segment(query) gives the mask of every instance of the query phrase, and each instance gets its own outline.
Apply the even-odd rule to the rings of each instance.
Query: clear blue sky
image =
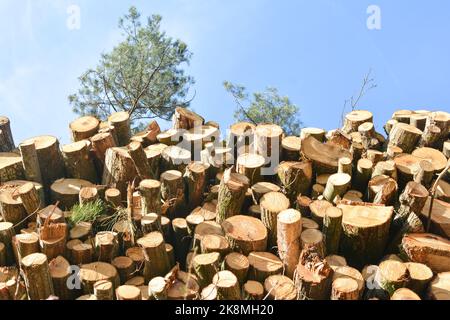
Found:
[[[136,5],[144,16],[157,12],[163,16],[163,27],[169,35],[187,42],[194,55],[188,71],[196,78],[196,97],[191,106],[208,119],[219,121],[224,128],[232,123],[234,106],[232,99],[223,89],[222,82],[226,80],[246,85],[250,91],[262,90],[268,85],[275,86],[301,108],[301,118],[305,126],[317,126],[331,129],[338,126],[344,100],[357,92],[364,75],[371,67],[378,87],[367,94],[360,105],[373,111],[379,130],[395,109],[410,108],[450,110],[450,2],[445,0],[424,1],[388,0],[316,0],[312,1],[238,0],[148,0],[144,1],[78,0],[0,0],[0,113],[11,118],[16,143],[34,135],[47,134],[56,135],[64,143],[69,142],[68,125],[74,117],[66,97],[78,88],[77,77],[87,68],[95,65],[101,53],[110,50],[121,38],[117,25],[118,18],[126,12],[130,5]],[[373,3],[381,8],[381,30],[369,30],[366,25],[367,7]],[[81,29],[69,30],[66,25],[68,5],[77,4],[81,10]]]

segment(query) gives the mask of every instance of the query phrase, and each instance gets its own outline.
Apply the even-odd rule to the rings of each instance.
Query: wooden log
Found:
[[[447,158],[438,150],[431,148],[424,147],[422,148],[418,148],[412,152],[412,155],[420,159],[424,160],[428,160],[432,165],[435,173],[440,173],[446,167],[447,163]]]
[[[127,147],[128,152],[133,161],[137,173],[141,179],[149,179],[153,176],[149,162],[147,161],[147,157],[145,152],[140,142],[131,142]]]
[[[3,116],[0,116],[0,152],[11,152],[15,147],[10,125],[10,121],[7,117]]]
[[[377,204],[391,205],[394,203],[397,193],[398,188],[397,184],[395,180],[387,176],[380,175],[371,179],[368,184],[368,201]]]
[[[339,267],[343,266],[347,266],[347,262],[345,258],[345,257],[337,255],[327,255],[325,258],[325,259],[330,266],[334,271]]]
[[[118,243],[117,236],[113,232],[109,231],[99,231],[95,236],[94,246],[96,255],[98,261],[106,262],[110,263],[118,253]]]
[[[167,146],[174,146],[181,142],[183,135],[184,131],[183,130],[175,129],[169,129],[158,134],[157,137],[158,142]]]
[[[409,280],[409,272],[405,264],[397,261],[391,260],[386,260],[381,262],[379,266],[380,280],[380,284],[383,289],[388,292],[390,296],[398,289],[406,286],[406,285]]]
[[[363,275],[357,269],[344,265],[346,266],[341,266],[334,268],[333,278],[333,282],[334,281],[339,278],[350,278],[356,281],[357,285],[356,295],[357,299],[361,299],[363,296],[364,291],[365,287],[365,281]]]
[[[2,183],[13,180],[20,180],[25,178],[25,175],[22,163],[22,159],[21,156],[15,153],[5,152],[0,152],[0,182]]]
[[[421,300],[419,296],[411,290],[407,288],[399,288],[392,294],[391,299],[392,300]]]
[[[220,184],[218,197],[218,201],[216,209],[217,216],[216,219],[217,223],[221,223],[228,218],[241,213],[241,209],[245,198],[245,195],[249,187],[249,180],[246,176],[236,173],[231,172],[231,169],[224,170],[225,171]]]
[[[163,237],[160,232],[152,232],[137,240],[137,244],[143,248],[145,257],[144,276],[147,281],[156,276],[160,276],[164,275],[169,271],[170,267],[170,262],[168,258]]]
[[[340,277],[333,281],[332,285],[331,296],[331,300],[359,300],[358,289],[358,283],[354,279],[346,277]]]
[[[167,145],[162,144],[158,143],[158,144],[151,145],[144,149],[145,152],[147,157],[147,160],[150,166],[150,170],[152,178],[157,180],[160,178],[160,174],[162,165],[162,152],[166,147],[167,149]]]
[[[5,246],[1,241],[0,243],[0,267],[6,266],[7,265],[6,258],[6,251]]]
[[[237,278],[231,271],[223,270],[225,271],[220,271],[215,274],[213,278],[212,283],[216,286],[217,290],[217,296],[218,300],[241,300],[240,286]]]
[[[164,277],[156,277],[151,280],[150,281],[148,287],[148,295],[156,300],[167,300],[167,283]]]
[[[42,203],[42,200],[37,190],[36,189],[34,184],[30,182],[31,183],[26,183],[19,187],[18,192],[20,196],[23,205],[28,215],[36,214],[38,210],[43,207],[44,203]]]
[[[247,279],[248,273],[250,265],[249,260],[245,255],[235,252],[230,252],[224,259],[223,268],[232,272],[237,278],[241,286]]]
[[[196,161],[201,161],[201,151],[205,148],[206,143],[218,141],[220,138],[220,133],[218,129],[214,127],[205,125],[200,125],[183,132],[183,139],[182,143],[183,147],[191,152],[191,160]]]
[[[316,250],[312,246],[306,250],[303,250],[300,256],[299,263],[297,267],[294,281],[297,289],[298,287],[297,299],[302,300],[325,300],[329,299],[331,291],[333,273],[334,273],[333,269],[329,266],[326,260],[321,259]]]
[[[264,286],[259,282],[251,280],[248,280],[243,286],[243,296],[244,300],[263,300],[264,296]]]
[[[185,186],[182,173],[176,170],[168,170],[161,174],[161,197],[164,202],[164,206],[167,207],[166,214],[169,218],[181,217],[186,215],[186,207]]]
[[[120,283],[119,276],[117,271],[115,267],[108,263],[102,262],[93,262],[91,263],[82,265],[79,272],[79,278],[81,282],[81,286],[84,293],[94,292],[94,285],[97,281],[106,280],[110,281],[113,285],[113,289],[119,287]]]
[[[354,205],[338,204],[338,208],[342,209],[343,213],[342,228],[342,235],[340,241],[340,252],[344,255],[351,266],[362,268],[364,265],[377,262],[381,258],[388,240],[390,224],[393,212],[393,207],[378,206],[369,204],[363,205]]]
[[[75,291],[68,287],[68,281],[71,274],[70,269],[70,265],[68,261],[62,256],[58,256],[49,262],[49,270],[53,285],[54,290],[54,294],[61,300],[73,300],[74,298]]]
[[[403,152],[403,151],[400,147],[393,145],[388,145],[386,152],[386,159],[388,160],[392,160],[398,155],[402,154]]]
[[[46,190],[49,190],[51,184],[56,180],[64,177],[65,173],[64,164],[60,149],[59,148],[59,141],[55,137],[51,136],[40,136],[31,138],[24,141],[25,144],[34,143],[37,154],[39,165],[44,186]]]
[[[107,149],[117,146],[116,142],[113,136],[109,131],[104,133],[99,133],[90,138],[92,151],[93,155],[94,155],[96,168],[100,176],[103,172],[105,162],[105,158]]]
[[[277,217],[277,245],[279,256],[283,263],[285,274],[290,278],[292,278],[297,265],[300,252],[300,236],[302,232],[302,224],[300,212],[294,209],[289,209],[279,213]]]
[[[297,198],[296,204],[294,207],[300,212],[302,217],[310,217],[311,214],[310,207],[309,207],[313,200],[310,197],[302,195],[299,195]]]
[[[175,277],[172,277],[172,279],[175,279],[172,284],[169,288],[167,292],[168,300],[192,300],[198,298],[200,289],[195,276],[182,271],[177,271]],[[167,279],[173,273],[169,273],[165,278]]]
[[[12,244],[12,240],[15,233],[14,231],[13,224],[9,222],[0,222],[0,243],[3,243],[4,247],[5,257],[6,265],[12,265],[14,261],[14,256]]]
[[[431,124],[422,129],[423,131],[422,135],[418,143],[418,147],[433,147],[439,140],[441,136],[441,129],[437,126],[433,124]]]
[[[188,229],[188,233],[190,237],[193,237],[195,234],[195,230],[197,226],[205,221],[203,216],[200,214],[191,214],[186,217],[186,220]],[[193,249],[199,249],[199,247],[196,248]],[[200,244],[201,243],[198,243],[198,247]]]
[[[301,138],[296,136],[283,137],[281,146],[282,150],[282,155],[281,157],[282,161],[298,161],[300,157],[301,142]]]
[[[446,141],[445,143],[444,141],[442,153],[448,158],[450,158],[450,141]]]
[[[119,275],[120,281],[121,284],[125,284],[129,279],[131,279],[135,270],[135,266],[133,260],[130,258],[126,256],[118,256],[113,259],[111,263],[117,270]]]
[[[344,125],[342,130],[346,133],[349,133],[357,131],[359,126],[364,123],[367,122],[373,122],[373,116],[371,112],[364,110],[354,110],[346,115],[344,121]]]
[[[188,208],[192,210],[202,204],[205,190],[206,186],[207,174],[206,176],[208,166],[200,162],[191,162],[187,167],[184,175],[184,179],[186,183],[187,189],[187,198]]]
[[[142,300],[142,297],[141,290],[135,286],[126,285],[122,285],[117,288],[115,292],[116,294],[116,299],[119,300]]]
[[[331,207],[333,207],[333,206],[329,201],[323,200],[315,200],[313,201],[312,201],[309,207],[310,208],[311,216],[312,220],[314,220],[318,225],[321,229],[323,225],[323,221],[326,214],[326,210]]]
[[[191,248],[198,251],[200,249],[200,245],[201,241],[205,235],[212,234],[216,234],[221,236],[225,235],[221,225],[213,221],[205,221],[199,224],[198,224],[195,230],[192,240]]]
[[[410,122],[410,118],[414,112],[410,110],[398,110],[393,113],[392,118],[393,119],[397,120],[398,122],[403,123],[409,124]]]
[[[389,177],[395,180],[397,180],[397,171],[395,166],[395,162],[391,160],[386,160],[388,161],[381,161],[376,164],[373,170],[372,174],[372,178],[376,177],[377,176],[384,175]]]
[[[427,266],[425,264],[412,262],[406,262],[405,264],[408,270],[409,274],[409,280],[407,284],[407,287],[417,294],[422,295],[425,291],[431,281],[433,277],[433,273],[431,269]]]
[[[427,291],[427,297],[432,300],[449,300],[450,298],[450,272],[445,272],[441,273],[438,273],[433,280],[430,285]]]
[[[143,216],[142,215],[141,222],[141,228],[143,235],[145,235],[151,232],[156,231],[162,231],[161,224],[161,216],[156,214],[157,213],[150,213]]]
[[[23,258],[21,262],[21,266],[24,273],[27,292],[28,295],[31,300],[36,300],[47,299],[49,296],[54,295],[54,289],[51,275],[50,273],[48,261],[46,255],[39,253],[33,253]]]
[[[325,199],[332,203],[337,196],[342,197],[346,192],[350,188],[351,176],[345,173],[338,173],[330,176],[328,180],[323,194]]]
[[[119,190],[115,188],[108,188],[105,192],[105,198],[106,202],[112,206],[114,208],[118,207],[122,205],[121,195],[120,190]]]
[[[17,197],[12,193],[6,192],[2,192],[0,195],[0,212],[2,217],[5,222],[11,222],[15,226],[15,230],[18,232],[21,228],[25,226],[25,221],[27,217],[27,213],[21,201],[17,199]]]
[[[71,137],[73,142],[82,141],[80,140],[88,139],[97,133],[99,129],[100,124],[99,120],[92,116],[85,116],[80,118],[79,118],[70,123],[69,127],[71,132]]]
[[[66,174],[68,178],[81,179],[96,183],[98,179],[97,177],[97,173],[95,169],[94,163],[90,157],[89,152],[90,147],[91,143],[86,140],[80,141],[65,145],[62,148],[62,153],[66,170]]]
[[[133,161],[126,149],[127,148],[122,148],[115,147],[107,149],[105,156],[105,164],[103,173],[102,184],[110,187],[114,187],[120,190],[123,200],[126,196],[128,183],[132,182],[135,178],[137,174]]]
[[[213,234],[209,234],[202,237],[200,245],[201,253],[207,253],[218,252],[221,256],[223,258],[228,254],[230,250],[230,246],[229,243],[225,237],[218,235]]]
[[[80,189],[79,196],[79,204],[82,205],[94,202],[99,199],[98,191],[97,188],[93,187],[83,187]]]
[[[39,230],[39,235],[41,252],[45,254],[49,260],[53,259],[60,255],[64,255],[66,246],[67,236],[67,224],[61,223],[48,224],[48,220]]]
[[[94,294],[97,298],[97,300],[113,300],[114,296],[113,285],[111,281],[105,280],[100,280],[96,282],[95,283],[93,287],[94,291]]]
[[[276,256],[268,252],[251,252],[248,257],[249,265],[248,278],[251,280],[255,280],[259,282],[263,283],[268,276],[276,274],[282,274],[283,270],[283,264],[281,260]]]
[[[403,237],[401,245],[401,253],[407,257],[409,261],[421,263],[425,264],[435,272],[437,273],[450,271],[450,241],[442,237],[433,234],[425,233],[410,233]]]
[[[270,249],[276,246],[277,228],[277,216],[280,212],[285,210],[289,208],[290,204],[289,199],[283,194],[279,192],[269,192],[262,197],[260,202],[261,214],[261,218],[263,225],[267,228],[268,232],[268,245]]]
[[[261,170],[265,163],[265,159],[262,155],[250,153],[244,153],[239,155],[236,162],[237,166],[237,172],[241,174],[246,176],[249,180],[249,184],[252,185],[262,180]]]
[[[40,251],[39,244],[39,236],[35,233],[29,233],[25,234],[19,234],[15,235],[12,239],[12,246],[16,262],[19,264],[22,258],[30,254],[35,253]]]
[[[297,294],[296,289],[294,283],[290,278],[283,275],[272,275],[267,277],[264,283],[264,287],[266,296],[268,300],[296,300]]]
[[[74,246],[73,246],[71,254],[72,260],[71,262],[76,265],[91,263],[93,259],[93,255],[94,251],[92,244],[82,243]]]
[[[339,243],[342,231],[342,226],[341,228],[342,220],[343,215],[342,210],[336,207],[330,207],[326,209],[324,218],[323,219],[323,226],[322,231],[324,235],[324,239],[325,247],[327,254],[334,254],[338,253],[339,247]]]
[[[408,124],[404,123],[397,123],[390,132],[389,137],[389,143],[397,146],[401,148],[405,153],[411,153],[414,149],[418,142],[422,134],[422,131]]]
[[[183,129],[187,130],[203,125],[205,121],[204,118],[199,115],[191,110],[185,109],[187,108],[177,107],[175,110],[174,115],[172,120],[173,122],[173,128],[176,129]]]
[[[315,171],[317,174],[328,173],[332,173],[337,172],[339,159],[343,157],[347,157],[352,158],[352,154],[347,150],[339,146],[327,143],[323,144],[319,142],[319,141],[312,137],[309,137],[302,141],[301,154],[306,158],[313,161]]]
[[[92,183],[88,181],[79,179],[59,179],[54,182],[51,186],[51,196],[52,202],[59,202],[58,206],[66,210],[70,210],[79,200],[79,193],[82,187],[93,187]]]
[[[351,159],[347,157],[343,157],[338,160],[338,173],[345,173],[350,175],[351,177],[352,173],[352,161]]]
[[[254,145],[256,153],[264,157],[266,161],[274,155],[277,161],[277,163],[281,153],[281,142],[283,133],[283,129],[279,126],[275,124],[260,124],[256,126],[254,140]]]
[[[399,123],[398,120],[393,119],[389,119],[384,126],[385,127],[383,127],[387,135],[389,136],[390,133],[393,127],[398,123]]]
[[[450,238],[450,204],[441,200],[435,199],[433,202],[432,212],[431,219],[430,231],[438,235],[445,237]],[[428,217],[430,207],[431,203],[431,197],[428,197],[424,206],[421,212],[420,211],[420,216],[421,220],[425,221]]]
[[[162,213],[161,208],[161,183],[156,180],[147,179],[141,181],[139,185],[139,189],[141,197],[141,206],[143,215],[151,213],[155,213],[160,214]]]
[[[378,150],[370,149],[366,151],[366,158],[370,160],[375,165],[379,162],[384,160],[384,153]]]
[[[292,205],[297,198],[300,194],[307,194],[310,188],[312,183],[313,172],[312,161],[305,161],[303,162],[283,162],[279,164],[277,169],[278,177],[285,194],[289,199]]]
[[[259,182],[251,186],[251,188],[253,197],[255,203],[259,204],[260,200],[264,194],[265,194],[269,192],[278,192],[282,189],[277,185],[269,182]]]
[[[187,254],[189,250],[191,239],[188,234],[187,223],[184,218],[176,218],[172,220],[173,236],[174,234],[173,241],[175,252],[176,261],[178,261],[183,269],[186,267],[185,263]]]
[[[301,141],[302,141],[311,136],[312,137],[321,142],[324,142],[325,140],[326,131],[325,130],[320,128],[307,127],[301,129],[300,136]]]
[[[114,126],[115,132],[117,138],[118,146],[125,146],[128,144],[131,137],[130,121],[130,117],[128,112],[117,112],[112,114],[108,117],[108,121],[110,125]]]
[[[267,230],[263,223],[259,219],[247,216],[238,215],[229,218],[222,223],[222,227],[225,231],[225,235],[230,245],[230,248],[234,251],[240,252],[246,255],[253,251],[265,251],[267,247],[268,235]]]
[[[314,200],[316,200],[320,198],[323,198],[323,193],[325,189],[325,187],[319,184],[314,184],[312,187],[311,194],[311,198]]]
[[[92,234],[92,223],[83,221],[76,224],[70,229],[69,234],[70,239],[79,239],[83,241],[87,240]]]
[[[318,223],[311,219],[302,217],[302,228],[303,230],[314,229],[319,229],[320,227]]]
[[[311,247],[314,247],[317,251],[321,258],[324,258],[326,254],[325,249],[324,241],[322,232],[316,229],[307,229],[302,232],[300,236],[301,246],[302,249],[304,250]]]
[[[213,278],[216,273],[219,272],[220,268],[219,264],[220,262],[220,254],[216,252],[211,253],[203,254],[198,254],[194,256],[193,261],[193,267],[195,271],[198,278],[198,282],[201,288],[203,288],[212,283]]]
[[[191,161],[191,152],[178,146],[169,146],[162,150],[161,155],[161,160],[163,171],[172,170],[177,170],[184,173],[185,168]]]
[[[36,182],[42,184],[43,182],[37,154],[36,149],[34,142],[27,143],[20,143],[19,148],[22,159],[24,173],[26,180]]]

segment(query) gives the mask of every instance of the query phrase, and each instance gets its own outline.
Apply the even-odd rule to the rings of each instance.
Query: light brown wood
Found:
[[[268,193],[269,192],[278,192],[282,189],[279,186],[273,183],[267,182],[259,182],[251,186],[251,188],[252,192],[255,203],[259,204],[260,200],[264,194]]]
[[[152,232],[137,240],[137,244],[143,248],[145,260],[145,264],[143,272],[146,281],[150,281],[153,277],[158,276],[163,276],[169,271],[170,267],[170,262],[167,253],[164,240],[162,234],[159,232]]]
[[[283,264],[281,260],[276,256],[268,252],[253,252],[249,254],[248,259],[250,267],[248,275],[249,279],[258,281],[263,283],[268,276],[276,274],[282,274]]]
[[[264,296],[264,286],[259,282],[251,280],[248,280],[243,286],[243,298],[246,300],[263,300]]]
[[[27,293],[30,299],[33,300],[47,299],[50,295],[54,295],[54,289],[51,275],[50,273],[48,261],[46,255],[39,253],[33,253],[23,258],[21,262],[22,269],[24,273],[26,286],[27,288]]]
[[[325,248],[323,236],[322,232],[316,229],[307,229],[301,233],[300,239],[301,241],[301,248],[304,250],[313,247],[317,250],[318,253],[321,258],[324,258],[326,253]]]
[[[167,207],[165,214],[170,218],[185,216],[186,209],[185,184],[182,173],[176,170],[169,170],[161,173],[161,198],[164,202],[164,207]],[[157,195],[153,195],[155,203],[156,201]]]
[[[365,281],[363,275],[356,269],[346,265],[343,266],[339,266],[335,268],[334,267],[333,281],[340,278],[349,278],[355,280],[357,284],[355,300],[362,299],[365,288]]]
[[[349,133],[357,131],[359,126],[364,123],[367,122],[373,122],[373,116],[371,112],[364,110],[354,110],[346,115],[344,120],[344,124],[343,131],[347,133]]]
[[[177,170],[184,173],[185,168],[191,161],[191,152],[178,146],[170,146],[163,149],[161,153],[161,160],[163,171],[170,170]]]
[[[394,203],[397,193],[398,188],[397,184],[395,180],[387,176],[383,175],[378,175],[371,179],[368,184],[368,198],[369,202],[376,204],[391,205]]]
[[[433,273],[431,269],[427,265],[420,263],[410,262],[406,262],[405,264],[408,270],[410,279],[407,284],[407,287],[417,294],[422,295],[427,288],[433,277]]]
[[[289,209],[279,213],[277,217],[277,245],[279,257],[283,262],[285,273],[288,277],[292,278],[297,265],[300,252],[300,244],[301,246],[300,236],[302,232],[302,224],[300,212],[294,209]]]
[[[119,300],[142,300],[142,296],[141,291],[138,287],[134,286],[126,285],[121,285],[123,286],[119,286],[116,290],[116,299]]]
[[[265,279],[264,284],[265,293],[268,300],[296,300],[297,294],[295,286],[293,281],[289,278],[283,275],[271,275]]]
[[[230,244],[230,248],[234,251],[240,252],[246,255],[253,251],[264,251],[267,249],[268,235],[267,229],[259,219],[247,216],[238,215],[229,218],[222,223],[222,227],[225,233],[225,236]]]
[[[450,204],[441,200],[435,199],[433,203],[432,213],[431,218],[431,227],[430,231],[438,235],[445,237],[450,238]],[[427,196],[427,199],[420,213],[420,219],[427,219],[431,202],[431,198]]]
[[[0,182],[4,183],[11,180],[20,180],[25,178],[25,173],[22,164],[22,159],[20,155],[16,153],[6,152],[0,152]]]
[[[217,296],[218,300],[241,300],[240,286],[238,280],[234,274],[227,270],[223,270],[225,271],[220,271],[213,277],[212,282],[216,287],[217,291]]]
[[[449,300],[450,298],[450,272],[445,272],[441,273],[438,273],[433,280],[430,285],[427,291],[427,297],[432,300]]]
[[[199,115],[191,110],[185,109],[187,108],[177,107],[174,114],[172,121],[173,121],[173,128],[176,129],[183,129],[187,130],[203,125],[205,121],[204,118]]]
[[[250,265],[249,260],[245,255],[235,252],[230,252],[224,259],[224,269],[232,272],[236,276],[238,280],[241,285],[246,281]]]
[[[358,287],[358,283],[354,279],[346,277],[341,277],[334,280],[332,284],[331,300],[359,300]]]
[[[390,132],[389,137],[389,143],[390,143],[399,147],[406,153],[411,153],[414,149],[420,138],[422,134],[422,131],[408,124],[404,123],[398,123],[393,126]]]
[[[301,138],[296,136],[287,136],[282,139],[282,145],[281,143],[282,151],[282,155],[281,159],[284,161],[298,161],[300,157],[301,142]]]
[[[26,143],[21,143],[19,146],[20,154],[21,154],[24,173],[25,178],[29,181],[37,182],[41,184],[43,183],[42,177],[35,145],[34,142],[30,142]]]
[[[290,162],[283,162],[279,164],[277,170],[278,174],[278,178],[286,196],[287,196],[293,205],[300,194],[307,194],[310,188],[312,183],[313,173],[312,161],[294,162],[288,161]]]
[[[54,290],[54,294],[61,300],[73,300],[75,295],[75,290],[71,290],[67,285],[70,275],[71,275],[69,262],[62,256],[58,256],[49,262],[49,269],[50,275],[52,279]]]
[[[277,228],[277,215],[281,212],[289,208],[290,204],[289,199],[283,194],[279,192],[269,192],[262,197],[260,201],[261,216],[261,220],[263,224],[267,229],[268,233],[268,242],[269,250],[276,246]]]

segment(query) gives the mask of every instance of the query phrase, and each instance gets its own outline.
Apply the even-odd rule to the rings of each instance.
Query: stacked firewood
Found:
[[[240,299],[305,300],[331,299],[336,300],[387,299],[397,300],[450,299],[450,113],[400,110],[383,126],[388,138],[376,131],[371,111],[359,110],[346,114],[342,129],[327,131],[317,128],[303,128],[298,136],[286,136],[277,124],[236,123],[230,127],[224,141],[218,124],[184,108],[176,108],[171,129],[162,132],[156,120],[150,123],[145,131],[132,135],[128,112],[113,113],[105,123],[91,116],[80,117],[69,125],[72,143],[61,146],[54,136],[41,136],[22,141],[16,149],[8,117],[0,117],[0,300],[38,299],[121,300],[154,300],[177,299],[232,300]]]

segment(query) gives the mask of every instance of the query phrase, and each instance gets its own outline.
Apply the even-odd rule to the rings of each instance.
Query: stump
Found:
[[[194,256],[193,261],[193,267],[195,271],[198,278],[198,282],[201,288],[205,287],[211,283],[215,274],[220,270],[220,254],[216,252],[211,253],[203,254],[198,254]]]
[[[12,245],[14,253],[15,258],[17,263],[20,263],[21,259],[29,254],[36,253],[40,251],[39,244],[39,236],[35,233],[31,233],[27,234],[19,234],[15,235],[12,239]]]
[[[289,208],[290,204],[289,200],[286,196],[281,193],[277,192],[269,192],[262,197],[260,202],[261,214],[261,219],[264,225],[268,231],[268,242],[269,250],[276,246],[277,228],[277,216],[280,212],[285,210]]]
[[[176,129],[183,129],[187,130],[203,125],[205,121],[203,117],[192,111],[185,108],[179,107],[178,106],[175,110],[172,121],[173,121],[173,128]]]
[[[21,262],[22,269],[24,273],[27,292],[30,300],[36,300],[47,299],[49,296],[54,295],[54,289],[52,279],[50,272],[47,258],[44,254],[40,253],[33,253],[23,258]]]
[[[395,180],[387,176],[380,175],[371,179],[368,184],[368,198],[369,202],[376,204],[391,205],[394,203],[397,193],[398,188],[397,184]]]
[[[117,146],[113,136],[109,131],[104,133],[99,133],[90,138],[92,150],[95,160],[96,167],[100,177],[103,172],[105,162],[105,158],[107,149]]]
[[[251,187],[253,198],[255,203],[259,204],[260,200],[264,194],[271,192],[278,192],[282,189],[277,185],[269,182],[258,182]]]
[[[250,265],[249,260],[245,255],[235,252],[230,252],[224,259],[224,269],[232,272],[236,276],[238,280],[241,285],[245,282],[247,278]]]
[[[131,135],[130,124],[130,117],[128,112],[117,112],[112,114],[108,117],[108,121],[114,128],[115,134],[117,138],[118,146],[124,146],[128,144],[130,140]]]
[[[163,171],[172,170],[177,170],[184,173],[185,168],[191,161],[191,152],[185,149],[181,148],[177,146],[169,146],[162,150],[161,155],[161,164]]]
[[[58,223],[48,224],[48,220],[39,230],[39,235],[41,252],[45,254],[49,260],[53,259],[60,255],[64,255],[66,246],[67,234],[67,225],[64,223]]]
[[[356,170],[354,175],[353,178],[352,186],[363,193],[365,193],[367,186],[368,183],[371,177],[373,168],[373,162],[367,159],[360,159],[357,164]]]
[[[116,290],[116,299],[119,300],[142,300],[142,296],[141,291],[140,289],[134,286],[126,285],[121,285],[123,286],[119,286]]]
[[[225,270],[221,271],[214,275],[212,282],[216,287],[217,291],[217,296],[218,300],[241,300],[240,288],[238,280],[234,274],[229,271]]]
[[[277,217],[277,245],[280,258],[283,262],[285,273],[289,278],[292,278],[297,265],[300,252],[300,236],[302,232],[302,228],[301,213],[293,209],[289,209],[279,213]]]
[[[94,246],[96,255],[98,261],[106,262],[110,263],[113,259],[113,258],[117,256],[118,252],[118,243],[117,236],[113,232],[109,231],[99,231],[95,236]]]
[[[142,179],[149,179],[154,177],[150,164],[147,159],[147,156],[140,142],[133,141],[127,146],[127,150],[133,162],[138,176]]]
[[[357,284],[356,295],[356,299],[361,299],[363,296],[364,291],[365,287],[365,281],[363,276],[357,269],[344,265],[345,266],[341,266],[334,268],[333,281],[340,278],[349,278],[355,280]]]
[[[245,195],[249,187],[249,180],[246,176],[236,173],[232,173],[231,169],[227,169],[224,174],[221,181],[219,189],[218,200],[216,211],[217,215],[216,220],[219,223],[221,223],[228,218],[241,213],[241,209],[245,198]]]
[[[0,243],[3,243],[4,247],[4,254],[6,265],[12,265],[14,261],[14,256],[12,244],[12,240],[15,233],[14,231],[13,224],[9,222],[0,222]]]
[[[30,182],[26,183],[19,187],[18,192],[23,205],[28,215],[30,215],[35,214],[41,207],[42,209],[44,204],[34,184]]]
[[[268,276],[277,274],[281,274],[283,271],[283,264],[279,258],[273,254],[266,252],[253,252],[248,255],[249,267],[248,278],[263,283]]]
[[[131,279],[135,270],[135,266],[133,260],[130,258],[126,256],[118,256],[113,259],[111,263],[117,270],[119,275],[120,281],[121,284],[125,284],[129,279]]]
[[[222,259],[230,251],[230,247],[229,243],[225,237],[218,235],[213,234],[209,234],[202,237],[200,245],[201,250],[201,253],[208,253],[217,252],[221,255]]]
[[[5,222],[11,222],[15,226],[15,230],[18,231],[22,228],[27,217],[27,213],[21,201],[12,193],[6,192],[2,192],[0,195],[0,212],[2,217]]]
[[[350,265],[362,268],[364,265],[377,262],[382,256],[388,239],[390,223],[394,208],[390,207],[376,206],[368,204],[363,206],[359,205],[353,206],[351,205],[339,204],[338,208],[342,209],[343,213],[342,228],[342,235],[340,241],[340,251],[347,259]]]
[[[418,148],[412,152],[412,155],[420,159],[427,160],[432,164],[434,172],[436,173],[440,173],[446,167],[447,163],[447,159],[443,154],[443,153],[438,150],[431,148],[423,147],[425,148]]]
[[[222,223],[222,227],[225,232],[225,236],[229,242],[230,248],[234,251],[240,252],[246,255],[253,251],[265,251],[267,248],[267,230],[263,223],[259,219],[248,216],[237,215],[229,218]]]
[[[97,298],[97,300],[113,300],[114,296],[113,285],[111,281],[105,280],[99,280],[101,281],[97,281],[94,285],[94,294]]]
[[[301,244],[301,248],[304,250],[313,247],[317,250],[317,252],[321,258],[325,258],[325,248],[323,236],[322,232],[316,229],[307,229],[301,233],[300,238]]]
[[[237,159],[241,152],[237,152],[243,149],[248,149],[247,152],[250,150],[250,146],[253,146],[254,140],[254,132],[256,128],[254,124],[246,122],[239,122],[230,126],[230,132],[228,142],[228,147],[232,149],[232,156]]]
[[[310,188],[312,183],[313,169],[311,161],[306,161],[302,162],[283,162],[279,164],[277,169],[278,177],[286,195],[289,199],[293,205],[300,194],[307,194]]]
[[[449,300],[450,298],[450,272],[445,272],[441,273],[438,273],[433,280],[430,285],[427,291],[427,297],[432,300]]]
[[[296,300],[297,294],[294,283],[291,279],[283,275],[272,275],[267,277],[264,283],[264,287],[266,296],[268,300]]]
[[[333,207],[333,205],[329,202],[325,200],[313,200],[309,206],[311,214],[311,218],[318,224],[319,228],[322,228],[323,224],[323,221],[326,214],[326,210],[331,207]]]
[[[185,263],[187,254],[189,250],[191,239],[188,234],[187,223],[184,218],[176,218],[172,220],[173,236],[173,241],[175,252],[176,261],[178,261],[183,269],[186,267]]]
[[[391,299],[392,300],[421,300],[419,296],[411,290],[407,288],[399,288],[392,294]]]
[[[405,264],[408,270],[409,274],[409,280],[407,284],[407,287],[417,294],[422,295],[429,284],[433,278],[433,273],[431,269],[427,265],[420,263],[410,262],[406,262]]]
[[[275,157],[276,155],[275,161],[276,159],[277,163],[280,156],[281,150],[280,151],[282,137],[283,133],[283,129],[279,126],[274,124],[260,124],[256,126],[254,138],[254,145],[256,153],[262,156],[267,160],[272,157],[272,152]]]

